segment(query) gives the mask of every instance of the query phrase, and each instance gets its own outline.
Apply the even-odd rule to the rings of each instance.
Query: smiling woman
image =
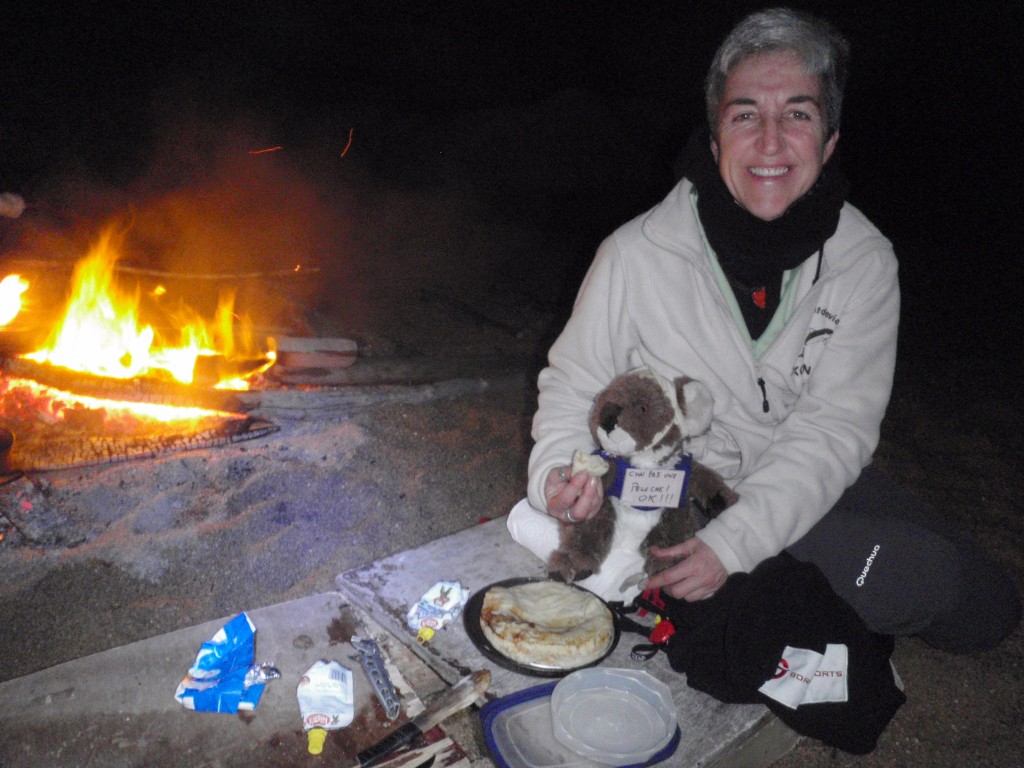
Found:
[[[890,242],[846,198],[847,184],[838,162],[839,123],[849,46],[828,22],[797,12],[777,8],[748,16],[728,35],[713,60],[705,84],[707,124],[693,134],[683,158],[685,176],[660,204],[617,229],[599,248],[565,328],[550,350],[548,367],[541,371],[529,484],[530,503],[509,516],[510,530],[539,531],[519,518],[533,514],[588,520],[600,509],[603,492],[582,472],[566,479],[558,474],[574,451],[593,448],[586,417],[594,395],[624,371],[644,364],[669,380],[684,374],[706,385],[715,403],[710,429],[692,441],[693,457],[720,473],[740,499],[688,540],[653,552],[680,561],[650,577],[644,585],[693,602],[714,596],[728,579],[786,551],[816,566],[873,632],[915,636],[939,648],[957,652],[994,646],[1020,622],[1020,602],[1013,583],[985,554],[940,523],[936,512],[900,489],[871,464],[893,384],[900,302],[896,259]],[[522,543],[536,552],[552,549],[524,536]]]

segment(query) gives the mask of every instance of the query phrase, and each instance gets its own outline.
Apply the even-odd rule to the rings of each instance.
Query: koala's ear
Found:
[[[703,383],[684,377],[679,377],[675,381],[677,399],[683,416],[683,429],[686,436],[694,436],[702,434],[708,430],[712,420],[714,401],[710,391]]]

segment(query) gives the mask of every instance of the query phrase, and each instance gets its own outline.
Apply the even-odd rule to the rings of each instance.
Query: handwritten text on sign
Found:
[[[620,499],[625,503],[634,506],[667,507],[680,507],[686,484],[687,471],[670,469],[644,469],[630,468],[626,470]]]

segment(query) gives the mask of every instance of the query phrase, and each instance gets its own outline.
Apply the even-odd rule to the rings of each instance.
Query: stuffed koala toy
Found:
[[[599,513],[583,522],[560,522],[559,545],[547,562],[550,577],[570,582],[598,573],[612,546],[635,548],[644,556],[647,576],[664,569],[675,561],[656,558],[649,550],[652,545],[664,547],[687,540],[710,519],[739,499],[718,473],[692,460],[685,450],[690,440],[708,431],[712,417],[713,399],[706,386],[685,376],[669,381],[645,366],[620,375],[596,396],[589,417],[590,431],[602,452],[588,456],[577,451],[573,463],[573,475],[582,469],[602,478],[605,494]],[[636,493],[640,484],[630,480],[626,470],[633,468],[642,470],[689,469],[685,497],[676,497],[678,507],[646,507],[624,502],[620,496],[642,503],[644,496]],[[648,500],[664,501],[663,497],[655,495]],[[657,472],[679,478],[679,474]]]

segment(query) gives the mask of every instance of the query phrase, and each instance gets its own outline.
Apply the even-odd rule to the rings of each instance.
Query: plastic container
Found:
[[[501,768],[603,768],[604,764],[579,754],[559,742],[554,736],[551,703],[551,695],[559,681],[553,681],[514,693],[488,703],[482,709],[480,714],[484,737],[493,760]],[[636,767],[652,765],[671,756],[680,743],[681,731],[677,726],[674,734],[664,748]]]
[[[605,765],[624,766],[647,762],[669,744],[678,728],[670,688],[646,672],[626,669],[593,668],[571,673],[556,685],[551,696],[551,708],[553,735],[557,741],[577,754]]]
[[[351,671],[336,661],[319,660],[301,677],[297,689],[297,695],[303,727],[307,734],[309,753],[315,755],[322,753],[327,731],[343,728],[353,722],[354,714],[353,677]]]

